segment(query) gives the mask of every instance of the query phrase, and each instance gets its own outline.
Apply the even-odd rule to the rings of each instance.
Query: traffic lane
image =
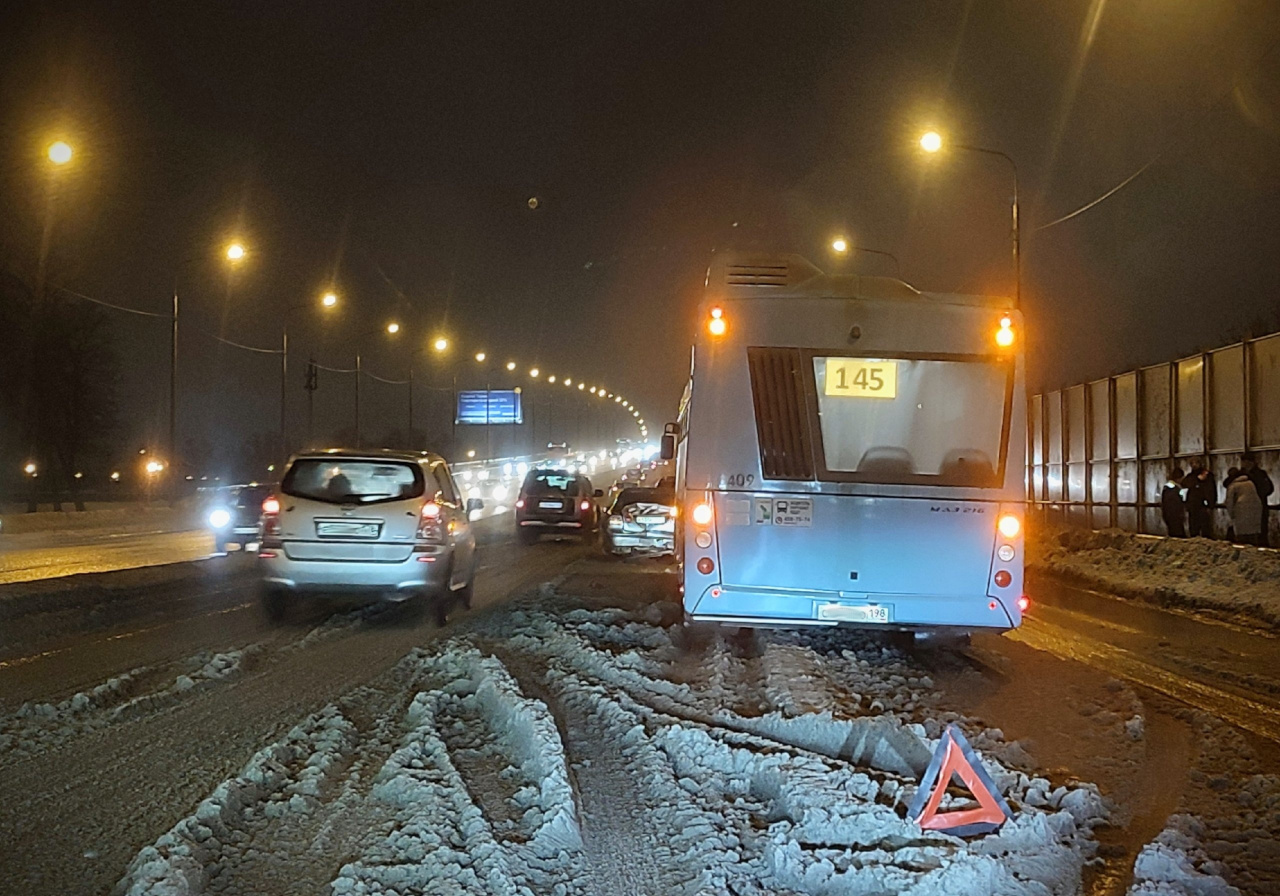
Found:
[[[148,566],[188,562],[206,559],[214,553],[214,539],[208,530],[199,529],[173,532],[114,533],[59,533],[54,541],[66,538],[65,542],[34,547],[15,546],[7,536],[0,557],[0,584],[21,583],[75,575],[118,571]],[[43,533],[38,536],[12,536],[13,542],[23,539],[37,540],[50,538]]]
[[[30,590],[18,585],[0,589],[0,604],[7,612],[0,638],[0,691],[6,701],[57,700],[93,686],[116,672],[168,663],[203,649],[216,650],[251,642],[269,650],[296,628],[317,625],[330,616],[368,604],[358,600],[304,599],[294,606],[285,625],[270,625],[258,608],[256,556],[234,553],[199,564],[175,564],[162,570],[126,571],[103,576],[67,578],[61,591],[52,590],[58,581],[43,582],[37,593],[9,598],[10,593]],[[515,547],[513,523],[508,515],[473,522],[478,544],[478,571],[483,572],[511,561],[510,550]],[[24,614],[13,607],[24,600],[32,604]]]
[[[190,624],[135,635],[136,651],[163,650],[158,642],[174,641],[188,654],[204,649],[243,648],[262,634],[271,639],[240,674],[176,693],[170,688],[154,703],[120,721],[78,731],[40,753],[0,755],[0,840],[9,846],[0,852],[0,878],[29,893],[106,892],[138,849],[157,838],[262,747],[311,712],[384,674],[411,649],[451,633],[428,622],[429,616],[388,608],[354,612],[317,603],[317,616],[301,615],[282,626],[269,624],[254,605],[236,609],[219,618],[253,620],[233,639]],[[577,543],[552,541],[530,547],[518,545],[508,521],[476,524],[484,546],[472,611],[453,610],[450,620],[499,605],[555,577],[590,549]],[[101,679],[120,671],[117,657],[99,657]],[[78,651],[70,651],[57,662],[80,662]],[[97,647],[86,642],[84,659]]]

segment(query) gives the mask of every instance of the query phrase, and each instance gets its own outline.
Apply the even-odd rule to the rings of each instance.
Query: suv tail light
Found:
[[[584,500],[580,502],[579,508],[583,513],[588,512],[591,508],[591,502],[587,500]]]
[[[279,500],[274,496],[269,496],[262,502],[262,532],[263,546],[279,546],[275,543],[267,544],[268,540],[274,540],[279,538],[281,534],[281,524],[279,518],[281,507]]]
[[[423,505],[421,512],[416,538],[418,542],[434,544],[444,544],[445,531],[441,514],[441,507],[432,500]]]

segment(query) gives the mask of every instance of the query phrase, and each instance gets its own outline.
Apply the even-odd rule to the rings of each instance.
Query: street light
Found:
[[[59,140],[50,145],[47,152],[49,160],[54,164],[59,166],[64,165],[71,161],[73,154],[71,146],[64,141]]]
[[[540,373],[539,369],[537,367],[533,367],[529,372],[530,377],[535,379],[539,377]]]
[[[446,351],[449,346],[449,343],[447,339],[443,337],[438,337],[433,342],[432,346],[435,351],[439,353]]]
[[[226,259],[232,262],[237,262],[243,260],[246,255],[246,250],[243,244],[239,242],[233,242],[226,248]]]
[[[890,252],[851,244],[849,240],[842,236],[836,236],[831,243],[831,250],[841,256],[847,255],[850,251],[867,253],[886,257],[894,261],[896,274],[901,279],[901,264],[896,255]],[[725,329],[722,319],[714,318],[711,323],[712,332],[719,336]],[[721,320],[720,325],[716,326],[715,320]]]
[[[1000,157],[1008,163],[1012,171],[1013,177],[1012,218],[1012,254],[1015,276],[1015,307],[1020,307],[1020,232],[1019,209],[1019,182],[1017,165],[1009,155],[999,150],[959,143],[950,145],[958,149]],[[943,147],[943,139],[936,131],[929,131],[920,137],[920,145],[923,150],[931,154],[938,153]]]
[[[28,462],[23,469],[25,474],[29,476],[36,476],[38,470],[37,465],[33,462]]]
[[[941,149],[943,141],[941,135],[935,131],[928,131],[920,137],[920,145],[926,152],[935,153]]]
[[[333,307],[338,303],[338,298],[336,294],[332,292],[328,292],[321,298],[321,304],[325,307]]]
[[[476,353],[475,358],[476,362],[483,363],[486,359],[486,353],[482,351]]]
[[[515,361],[508,361],[505,368],[509,371],[514,371],[517,365]]]
[[[554,374],[547,377],[547,381],[550,383],[554,383],[557,381],[557,377]]]

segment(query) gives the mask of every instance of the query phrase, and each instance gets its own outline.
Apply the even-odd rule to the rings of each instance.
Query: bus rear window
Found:
[[[1011,371],[1007,364],[991,361],[920,360],[833,357],[814,357],[813,363],[824,463],[827,472],[851,474],[848,478],[880,483],[994,487],[1000,485],[1001,449],[1007,410],[1007,389]]]

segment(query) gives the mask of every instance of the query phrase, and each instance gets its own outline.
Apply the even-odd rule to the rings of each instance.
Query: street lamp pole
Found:
[[[1019,208],[1019,179],[1017,166],[1012,157],[1002,151],[965,144],[956,144],[957,148],[999,157],[1005,160],[1009,165],[1013,174],[1012,223],[1011,231],[1012,239],[1012,257],[1015,273],[1015,308],[1020,308],[1020,231]]]

